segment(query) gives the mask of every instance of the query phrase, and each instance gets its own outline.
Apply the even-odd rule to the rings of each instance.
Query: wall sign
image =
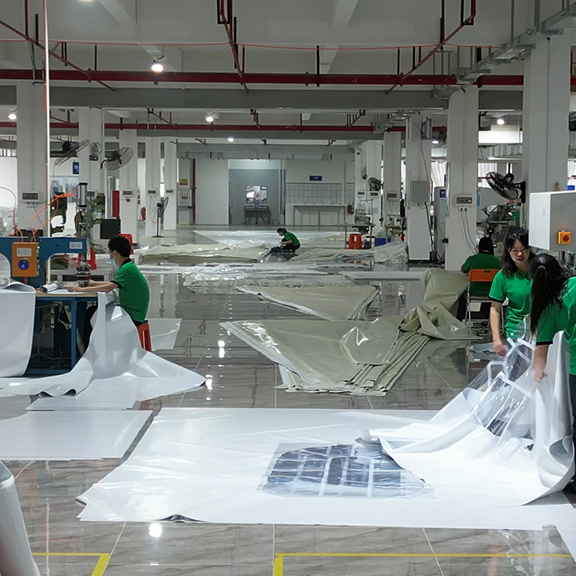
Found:
[[[310,175],[309,177],[309,181],[313,181],[317,182],[322,181],[323,177],[319,175]]]
[[[72,171],[73,175],[79,175],[80,171],[80,164],[78,161],[74,161],[72,164]]]

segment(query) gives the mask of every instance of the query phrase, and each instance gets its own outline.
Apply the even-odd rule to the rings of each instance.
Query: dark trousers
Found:
[[[466,291],[460,298],[458,302],[457,319],[461,321],[465,320],[466,316],[467,300],[467,296]],[[491,303],[482,303],[480,313],[482,319],[489,319],[490,313]]]
[[[91,321],[99,306],[94,305],[86,309],[84,321],[83,331],[82,338],[85,350],[87,349],[90,341],[90,337],[92,332],[92,326]],[[132,320],[136,327],[146,322],[140,322],[133,319]]]
[[[299,248],[299,246],[287,245],[283,246],[281,246],[272,248],[271,250],[271,254],[278,254],[295,253]]]

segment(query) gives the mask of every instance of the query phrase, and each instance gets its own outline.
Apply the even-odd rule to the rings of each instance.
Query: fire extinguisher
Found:
[[[142,221],[146,221],[146,207],[142,207],[141,210],[141,219]]]

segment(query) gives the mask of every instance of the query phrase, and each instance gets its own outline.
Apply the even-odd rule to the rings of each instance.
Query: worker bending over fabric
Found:
[[[89,287],[78,287],[68,288],[72,292],[111,292],[118,289],[119,304],[130,317],[137,327],[146,321],[150,297],[150,293],[148,283],[134,262],[130,259],[131,247],[129,240],[122,236],[116,236],[108,241],[108,251],[116,271],[111,281],[90,281]],[[91,319],[98,307],[94,307],[87,310],[84,334],[84,343],[87,348],[91,329]]]
[[[480,241],[478,247],[478,253],[467,258],[461,268],[461,272],[468,275],[471,270],[500,270],[501,266],[500,260],[494,256],[494,248],[492,240],[488,237],[483,237]],[[489,282],[470,282],[469,287],[470,296],[489,297],[492,284]],[[459,301],[457,318],[462,321],[466,315],[467,296],[465,292]],[[490,304],[482,304],[482,317],[486,319],[489,317]]]
[[[277,232],[282,238],[281,242],[279,247],[273,248],[271,252],[276,254],[281,253],[295,253],[300,247],[300,242],[294,233],[288,232],[285,228],[281,227],[277,229]]]
[[[505,328],[507,338],[515,340],[524,335],[525,331],[525,319],[529,315],[531,299],[530,295],[532,284],[529,274],[530,263],[534,256],[529,245],[529,239],[528,232],[523,228],[513,228],[506,237],[501,271],[494,278],[489,296],[492,301],[490,319],[494,351],[501,356],[505,356],[507,351],[501,335],[501,311],[503,303],[508,300]]]

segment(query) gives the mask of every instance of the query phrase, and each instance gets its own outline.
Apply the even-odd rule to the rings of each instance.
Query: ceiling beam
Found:
[[[131,30],[135,36],[137,26],[135,4],[133,9],[126,9],[123,4],[118,0],[98,0],[100,3],[118,23],[129,28],[127,31],[127,36]]]
[[[359,2],[359,0],[335,0],[334,3],[332,13],[332,28],[339,29],[347,27],[354,13]]]
[[[251,90],[249,94],[240,89],[221,90],[217,89],[135,88],[119,88],[115,92],[93,87],[53,86],[51,90],[51,102],[54,107],[71,108],[94,106],[110,109],[145,109],[150,107],[168,111],[184,109],[209,110],[245,110],[256,109],[262,112],[268,110],[301,110],[317,112],[354,112],[360,109],[371,111],[393,111],[409,109],[422,110],[446,110],[448,101],[434,97],[431,90],[401,90],[387,96],[380,90]],[[480,111],[522,111],[522,90],[488,90],[484,88],[479,93]],[[0,106],[16,106],[16,86],[0,86]]]

